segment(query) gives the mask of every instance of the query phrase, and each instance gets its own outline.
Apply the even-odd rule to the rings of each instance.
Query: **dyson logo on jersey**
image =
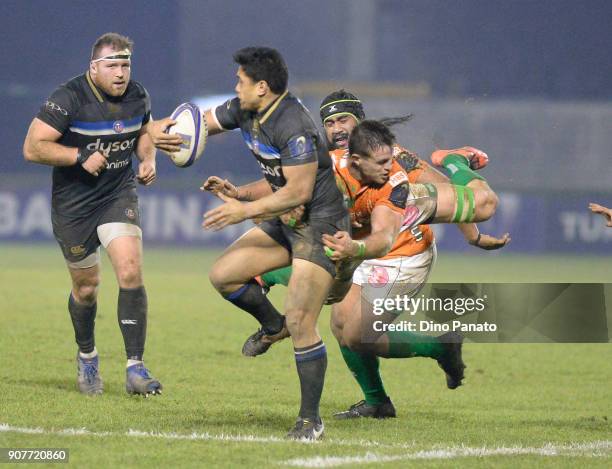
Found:
[[[133,149],[135,145],[136,138],[133,138],[120,141],[106,142],[102,142],[99,137],[96,141],[91,143],[86,146],[87,149],[100,151],[106,158],[112,153],[120,151],[124,151],[129,149]]]

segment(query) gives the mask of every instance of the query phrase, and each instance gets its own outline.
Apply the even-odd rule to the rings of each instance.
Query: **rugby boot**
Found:
[[[324,428],[323,421],[319,418],[317,422],[312,419],[298,417],[294,428],[288,432],[286,436],[288,439],[304,441],[314,441],[321,438],[323,436]]]
[[[472,170],[479,170],[487,166],[489,159],[488,155],[483,151],[473,147],[467,146],[458,149],[444,150],[436,150],[431,155],[431,161],[436,166],[443,166],[443,161],[445,157],[451,154],[457,154],[465,157],[468,162],[469,166]]]
[[[99,373],[99,364],[98,355],[92,358],[82,358],[77,351],[77,387],[81,393],[89,395],[97,395],[103,393],[103,382]]]
[[[254,357],[266,353],[271,346],[273,344],[290,336],[290,334],[287,328],[285,318],[283,318],[283,327],[278,333],[270,335],[266,334],[262,328],[250,336],[245,342],[242,349],[242,355],[249,357]]]
[[[447,386],[450,389],[455,389],[461,385],[464,378],[464,370],[466,367],[462,359],[462,349],[463,337],[459,334],[455,332],[449,332],[437,338],[441,342],[445,349],[444,353],[437,359],[438,365],[445,371]]]
[[[154,395],[162,393],[162,386],[160,382],[149,374],[149,370],[145,367],[143,363],[141,362],[126,368],[126,390],[128,394],[137,394],[147,396],[150,394]]]
[[[384,419],[389,418],[396,418],[396,411],[389,397],[387,397],[384,403],[378,404],[369,404],[364,400],[350,406],[348,410],[334,414],[333,417],[341,420],[345,419],[366,418]]]

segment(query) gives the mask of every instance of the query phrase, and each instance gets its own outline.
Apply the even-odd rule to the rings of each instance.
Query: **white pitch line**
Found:
[[[260,443],[311,444],[319,445],[323,444],[345,446],[357,446],[361,447],[409,449],[415,446],[411,444],[388,444],[365,440],[338,440],[328,439],[313,442],[289,440],[273,436],[265,436],[223,434],[197,433],[184,434],[172,432],[149,432],[131,429],[126,432],[97,432],[82,428],[46,429],[38,427],[34,428],[13,426],[5,423],[0,423],[0,432],[13,433],[70,436],[114,437],[119,436],[181,440],[193,440]]]
[[[609,457],[612,453],[612,441],[598,441],[586,443],[577,443],[566,445],[548,444],[538,448],[517,446],[492,448],[483,447],[477,448],[461,446],[457,447],[435,447],[431,449],[395,455],[378,454],[369,452],[363,455],[353,456],[331,456],[293,459],[278,462],[282,465],[301,467],[334,467],[351,464],[362,464],[380,462],[391,462],[405,460],[432,459],[448,459],[462,457],[511,456],[518,455],[565,456]],[[153,438],[179,440],[221,441],[225,442],[305,444],[322,445],[356,446],[383,449],[415,449],[415,443],[407,443],[389,444],[365,440],[358,441],[325,439],[317,442],[294,441],[272,436],[265,437],[252,435],[244,435],[197,433],[184,434],[172,432],[149,432],[130,429],[126,432],[97,432],[81,428],[50,429],[13,426],[5,423],[0,423],[0,432],[64,436],[117,437]]]
[[[540,447],[524,447],[518,446],[493,448],[483,447],[467,447],[463,446],[457,447],[437,448],[409,453],[394,455],[383,455],[369,452],[359,456],[321,456],[309,458],[297,458],[281,462],[282,465],[298,467],[321,468],[349,465],[393,462],[405,460],[424,460],[447,459],[466,457],[514,456],[523,455],[532,455],[548,457],[563,456],[606,457],[612,456],[612,441],[597,441],[584,443],[574,443],[566,445],[557,445],[550,443]]]

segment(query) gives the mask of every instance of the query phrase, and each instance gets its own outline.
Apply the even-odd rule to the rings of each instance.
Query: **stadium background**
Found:
[[[502,196],[499,212],[483,229],[496,235],[509,230],[514,240],[503,254],[588,252],[599,255],[610,254],[612,231],[586,210],[589,200],[612,206],[610,151],[612,147],[612,63],[609,59],[611,3],[604,0],[493,1],[467,0],[461,2],[378,0],[227,2],[204,1],[128,2],[109,0],[97,8],[66,0],[52,2],[2,2],[0,24],[4,33],[0,87],[0,137],[4,149],[0,165],[0,242],[52,242],[49,214],[50,169],[22,161],[21,146],[29,121],[51,91],[60,83],[85,70],[93,39],[109,29],[128,34],[136,41],[132,75],[150,90],[155,117],[167,116],[179,102],[197,99],[203,103],[216,102],[233,93],[235,67],[230,54],[244,45],[263,44],[279,48],[286,58],[290,69],[290,86],[316,115],[322,96],[342,85],[362,97],[369,117],[415,113],[414,121],[397,130],[400,142],[427,157],[434,148],[472,144],[489,152],[493,162],[483,173]],[[162,154],[158,155],[159,180],[151,189],[141,190],[146,245],[221,247],[250,225],[234,227],[216,235],[199,229],[200,215],[216,200],[197,191],[202,178],[214,173],[239,182],[260,178],[259,170],[237,134],[212,139],[202,159],[189,169],[175,169]],[[473,251],[452,228],[436,227],[441,250]],[[67,11],[77,9],[78,22]]]

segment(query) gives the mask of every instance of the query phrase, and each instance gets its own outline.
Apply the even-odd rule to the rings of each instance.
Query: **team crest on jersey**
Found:
[[[115,121],[113,125],[113,130],[117,133],[122,133],[125,127],[122,121]]]
[[[128,208],[125,210],[125,214],[129,220],[134,220],[136,216],[134,209]]]

